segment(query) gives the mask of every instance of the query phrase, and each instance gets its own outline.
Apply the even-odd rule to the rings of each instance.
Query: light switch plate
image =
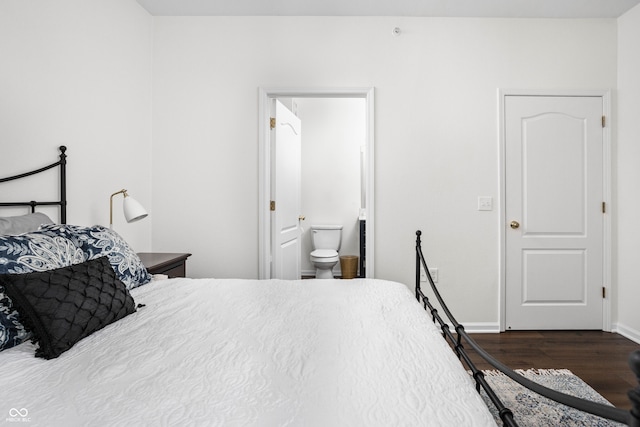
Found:
[[[493,202],[492,197],[484,196],[479,196],[478,199],[478,210],[481,211],[492,211],[493,209]]]

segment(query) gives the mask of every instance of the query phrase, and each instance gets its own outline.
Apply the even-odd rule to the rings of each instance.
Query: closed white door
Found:
[[[271,278],[293,280],[301,278],[301,236],[299,223],[300,219],[301,199],[301,120],[279,101],[273,99],[271,129],[272,174],[271,185],[272,261]]]
[[[603,98],[599,96],[505,96],[504,116],[505,134],[505,237],[506,249],[505,324],[507,329],[602,329],[603,323],[603,161]]]

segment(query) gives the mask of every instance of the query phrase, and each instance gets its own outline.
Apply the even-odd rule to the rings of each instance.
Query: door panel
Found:
[[[524,235],[562,235],[584,234],[584,219],[585,205],[584,178],[586,171],[586,152],[583,120],[564,114],[550,113],[522,120],[523,200]]]
[[[506,274],[505,317],[507,329],[602,329],[603,243],[603,216],[601,208],[603,199],[603,133],[601,121],[603,106],[602,97],[505,96],[505,138]]]
[[[523,287],[522,305],[550,304],[586,304],[586,283],[585,279],[586,255],[584,250],[523,250]]]

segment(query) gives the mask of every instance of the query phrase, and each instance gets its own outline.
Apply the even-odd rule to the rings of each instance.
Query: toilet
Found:
[[[338,252],[341,244],[341,237],[342,225],[311,225],[311,240],[313,250],[310,255],[310,260],[316,269],[316,279],[333,279],[333,275],[332,270],[339,260]]]

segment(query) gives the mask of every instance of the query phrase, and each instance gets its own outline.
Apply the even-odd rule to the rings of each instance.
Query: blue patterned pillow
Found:
[[[18,313],[14,307],[11,300],[6,294],[1,284],[0,286],[0,351],[10,348],[23,342],[30,338],[31,334],[20,321]]]
[[[53,236],[43,232],[37,231],[16,236],[0,236],[0,274],[19,274],[44,271],[76,264],[85,261],[84,253],[71,241],[63,236]],[[17,345],[29,338],[30,334],[22,324],[10,298],[6,294],[3,288],[0,284],[0,351]]]
[[[129,290],[147,283],[151,280],[151,276],[135,252],[120,235],[111,229],[101,226],[86,227],[74,225],[63,225],[49,224],[40,226],[41,232],[59,236],[63,236],[71,241],[84,252],[85,260],[92,260],[106,255],[110,262],[117,276],[126,286]]]

